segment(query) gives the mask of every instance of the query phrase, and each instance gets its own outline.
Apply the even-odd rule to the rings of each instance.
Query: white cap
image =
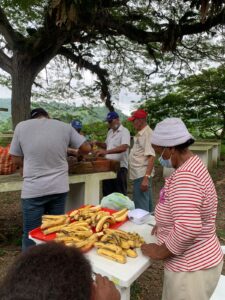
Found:
[[[152,138],[151,139],[151,143],[154,145],[166,147],[171,147],[176,146],[182,144],[186,142],[190,139],[194,139],[192,135],[191,135],[183,122],[180,118],[167,118],[157,124],[153,132]]]

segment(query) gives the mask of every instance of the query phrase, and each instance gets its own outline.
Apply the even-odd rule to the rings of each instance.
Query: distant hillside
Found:
[[[32,107],[42,107],[48,111],[51,116],[51,117],[58,118],[63,121],[68,122],[69,122],[73,119],[77,119],[81,120],[84,124],[88,124],[100,121],[103,121],[106,117],[106,116],[109,111],[105,106],[85,107],[84,106],[80,107],[78,107],[58,102],[53,102],[49,103],[45,102],[40,102],[36,103],[32,103]],[[122,120],[123,120],[127,117],[119,110],[117,110],[118,113],[121,119]]]
[[[107,108],[103,106],[87,107],[78,107],[60,102],[38,102],[32,103],[32,108],[43,107],[49,113],[52,118],[57,118],[65,122],[69,122],[73,119],[80,119],[84,124],[88,124],[104,120],[108,112]],[[11,116],[11,103],[10,99],[0,99],[0,108],[8,108],[9,112],[0,112],[0,120],[4,122]],[[120,116],[121,120],[127,119],[126,117],[120,110],[116,110]]]

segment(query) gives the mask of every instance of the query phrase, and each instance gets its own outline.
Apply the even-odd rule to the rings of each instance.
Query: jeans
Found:
[[[147,191],[146,192],[142,192],[140,188],[143,178],[142,176],[141,178],[135,179],[133,183],[133,200],[135,204],[135,208],[140,208],[147,211],[151,212],[153,211],[152,194],[152,177],[149,178],[149,187]]]
[[[42,221],[42,215],[46,214],[55,215],[65,214],[65,205],[67,193],[60,193],[62,194],[57,194],[44,196],[40,197],[24,199],[21,199],[22,203],[23,221],[23,230],[22,247],[22,251],[25,251],[29,247],[35,245],[33,241],[28,238],[30,231],[40,226]]]
[[[118,178],[114,179],[103,180],[103,196],[106,196],[112,193],[117,192],[125,195],[126,197],[127,193],[127,175],[128,171],[127,168],[123,167],[119,169],[119,170],[117,173],[117,177]]]

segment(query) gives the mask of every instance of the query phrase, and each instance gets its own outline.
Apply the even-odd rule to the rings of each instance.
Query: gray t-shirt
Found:
[[[24,156],[24,161],[23,178],[24,178],[21,197],[25,199],[30,198],[39,197],[47,195],[63,193],[69,190],[68,174],[67,151],[68,147],[78,148],[85,142],[85,138],[77,133],[71,126],[60,121],[46,118],[41,118],[20,122],[16,127],[10,149],[10,154],[17,156]]]

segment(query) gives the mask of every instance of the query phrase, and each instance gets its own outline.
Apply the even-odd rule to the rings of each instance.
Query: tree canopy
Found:
[[[179,62],[180,71],[189,60],[195,61],[207,56],[212,58],[219,53],[223,56],[221,51],[223,42],[222,27],[225,22],[225,8],[224,1],[214,0],[171,1],[117,0],[20,0],[5,0],[0,6],[0,68],[10,75],[12,90],[12,111],[14,127],[19,121],[27,118],[29,114],[31,93],[33,84],[40,85],[37,80],[41,70],[46,67],[51,60],[58,57],[58,64],[68,63],[69,71],[69,79],[66,86],[69,87],[76,72],[82,69],[86,69],[96,74],[98,79],[95,84],[95,89],[100,90],[100,97],[110,110],[114,109],[111,102],[110,84],[112,81],[120,84],[122,77],[127,79],[127,85],[135,83],[144,92],[147,88],[149,77],[168,61],[175,64]],[[215,36],[210,49],[206,47],[209,43],[211,36]],[[77,69],[72,68],[75,64]]]
[[[178,82],[175,86],[171,87],[173,91],[162,97],[158,96],[148,100],[144,105],[144,106],[149,112],[151,122],[155,124],[163,119],[167,117],[181,117],[192,130],[194,134],[201,137],[210,136],[223,139],[225,136],[225,67],[222,66],[218,68],[212,68],[207,70],[203,70],[200,74],[191,76]]]

